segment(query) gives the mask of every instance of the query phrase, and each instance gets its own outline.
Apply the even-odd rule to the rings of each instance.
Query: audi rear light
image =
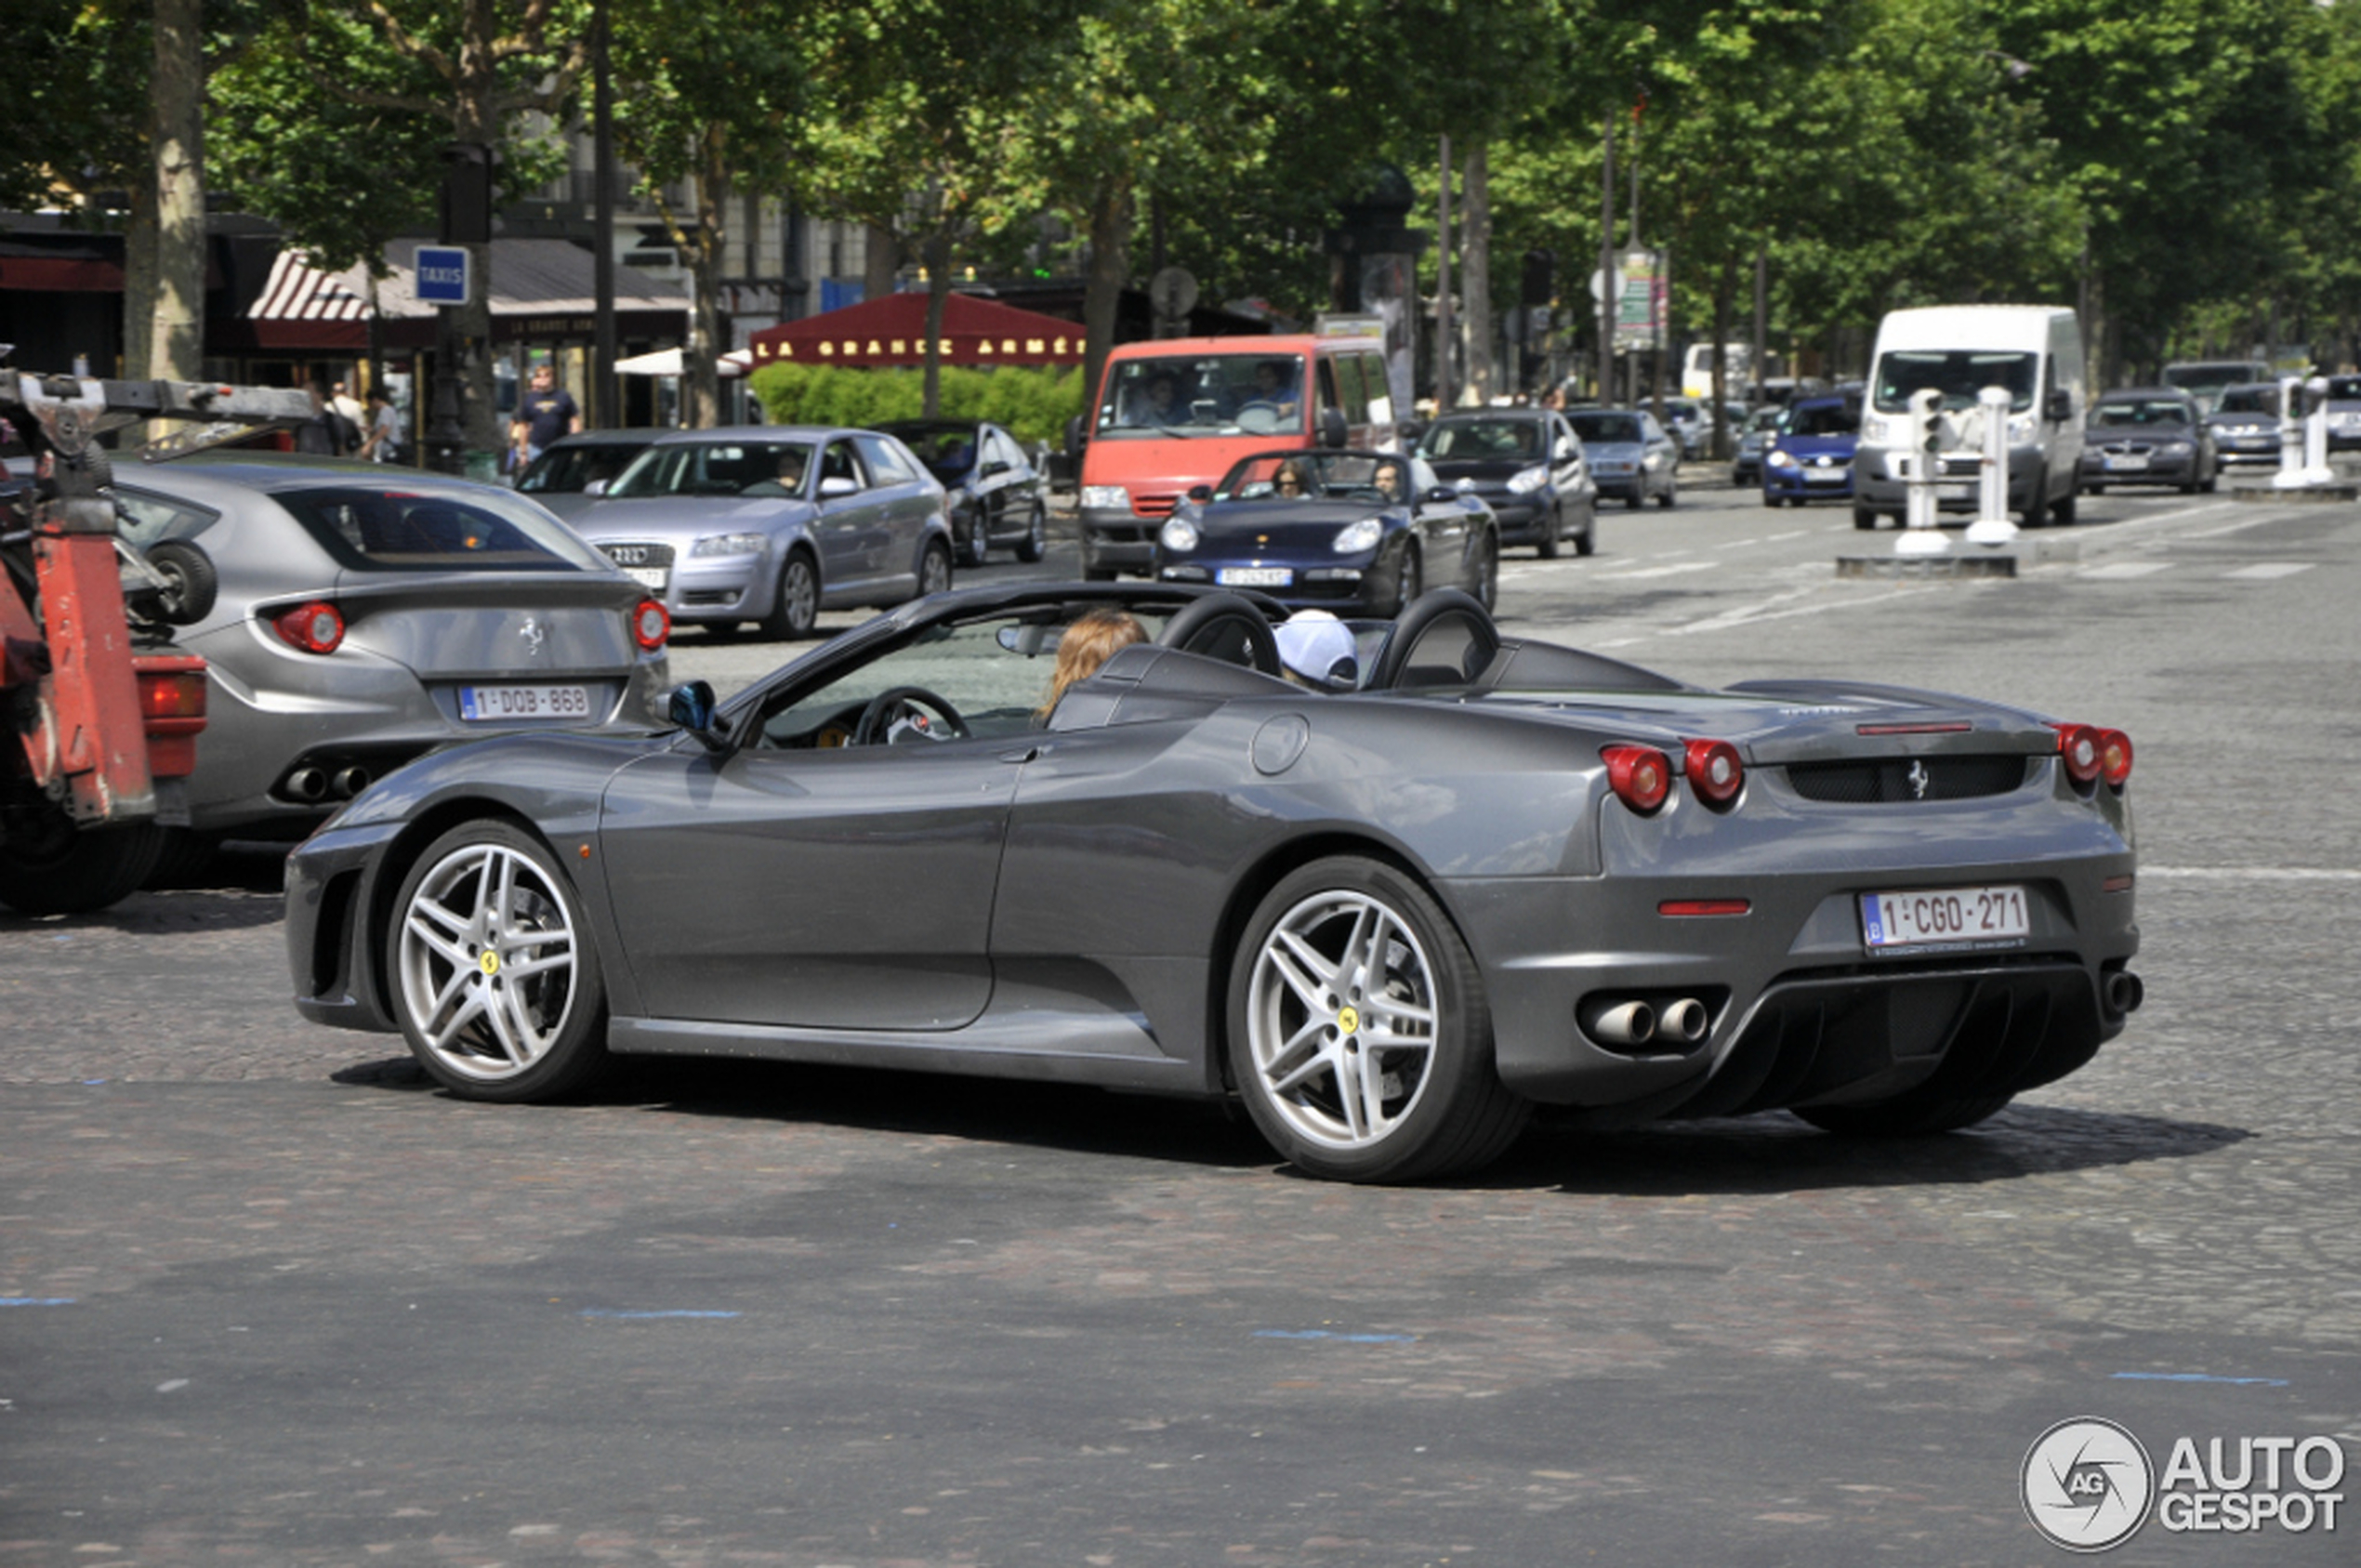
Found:
[[[2132,769],[2134,758],[2133,746],[2129,735],[2118,730],[2107,729],[2100,731],[2099,740],[2101,775],[2111,787],[2121,788],[2127,781]]]
[[[324,601],[312,601],[279,614],[273,624],[279,635],[291,646],[314,654],[326,654],[334,652],[340,644],[346,630],[344,618],[335,605]]]
[[[1614,794],[1634,811],[1642,815],[1652,814],[1663,805],[1670,789],[1671,769],[1669,758],[1656,748],[1629,744],[1603,747],[1602,756],[1607,765],[1609,785]]]
[[[671,623],[667,610],[662,603],[651,598],[640,601],[634,610],[632,617],[633,633],[638,645],[642,651],[654,652],[663,649],[668,639]]]
[[[1744,765],[1734,744],[1719,740],[1693,739],[1685,743],[1684,764],[1692,790],[1708,805],[1718,808],[1729,805],[1743,789]]]
[[[2089,785],[2099,778],[2103,768],[2101,731],[2087,724],[2061,723],[2053,726],[2058,734],[2058,749],[2068,775],[2077,784]]]

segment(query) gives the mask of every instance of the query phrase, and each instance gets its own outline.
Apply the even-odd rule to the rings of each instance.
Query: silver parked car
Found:
[[[1635,510],[1652,494],[1662,507],[1671,508],[1677,499],[1678,444],[1647,412],[1623,409],[1582,408],[1568,411],[1566,415],[1587,455],[1599,497],[1619,497]]]
[[[190,791],[191,827],[202,836],[297,837],[374,779],[451,741],[519,729],[644,728],[668,679],[666,614],[641,588],[535,504],[492,486],[347,460],[221,453],[118,469],[114,490],[124,534],[144,548],[167,539],[192,540],[211,561],[219,590],[211,611],[176,635],[179,647],[208,661],[208,711]]]
[[[649,428],[587,431],[560,438],[542,452],[517,478],[515,486],[561,519],[571,520],[593,503],[633,460],[664,431]]]
[[[952,542],[943,488],[894,437],[868,430],[767,426],[675,432],[652,442],[572,523],[665,603],[675,621],[725,629],[756,620],[770,638],[808,636],[822,607],[895,604],[951,586]]]

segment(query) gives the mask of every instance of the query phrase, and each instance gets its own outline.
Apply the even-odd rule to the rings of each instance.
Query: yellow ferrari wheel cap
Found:
[[[1343,1034],[1352,1034],[1357,1032],[1360,1020],[1356,1008],[1346,1006],[1339,1010],[1337,1017],[1338,1027]]]
[[[479,966],[482,973],[488,977],[498,974],[500,967],[500,960],[496,952],[487,949],[480,955]]]

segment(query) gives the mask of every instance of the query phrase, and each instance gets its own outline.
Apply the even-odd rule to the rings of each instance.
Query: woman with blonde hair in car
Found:
[[[1118,649],[1148,640],[1144,627],[1135,617],[1120,610],[1102,608],[1088,612],[1065,627],[1060,639],[1049,692],[1035,714],[1036,721],[1046,721],[1069,686],[1095,673]]]

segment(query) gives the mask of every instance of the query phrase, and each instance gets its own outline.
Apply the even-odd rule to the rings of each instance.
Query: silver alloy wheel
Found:
[[[1257,955],[1246,998],[1246,1032],[1259,1087],[1268,1104],[1292,1130],[1312,1143],[1335,1150],[1366,1150],[1385,1140],[1416,1108],[1430,1084],[1439,1024],[1435,978],[1427,955],[1401,915],[1380,899],[1354,890],[1330,889],[1299,901],[1273,926]]]
[[[442,858],[418,883],[401,916],[398,956],[401,999],[419,1039],[441,1065],[468,1080],[495,1084],[517,1077],[537,1064],[560,1039],[575,1001],[576,937],[562,897],[535,861],[509,846],[487,843],[464,846]]]
[[[927,547],[922,560],[918,593],[922,597],[948,591],[952,585],[952,570],[949,551],[937,543]]]

